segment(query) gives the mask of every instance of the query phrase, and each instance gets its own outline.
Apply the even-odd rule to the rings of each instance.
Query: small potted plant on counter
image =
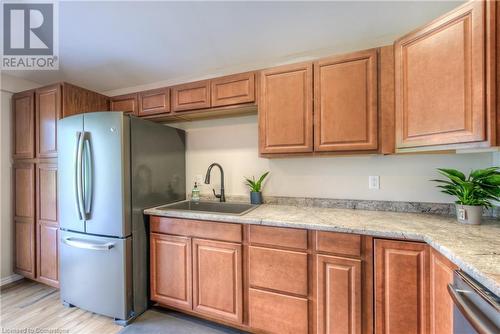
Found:
[[[481,222],[483,207],[489,208],[492,207],[492,201],[499,201],[500,197],[500,167],[490,167],[490,168],[474,170],[467,177],[460,171],[453,169],[446,169],[442,168],[438,169],[439,173],[450,180],[431,180],[441,184],[437,186],[442,189],[442,192],[456,197],[456,209],[457,219],[460,223],[469,224],[480,224]]]
[[[251,204],[263,204],[261,188],[262,190],[262,183],[269,173],[270,172],[265,172],[265,173],[261,175],[259,179],[256,182],[255,177],[251,177],[253,179],[245,178],[246,182],[250,189],[250,200]]]

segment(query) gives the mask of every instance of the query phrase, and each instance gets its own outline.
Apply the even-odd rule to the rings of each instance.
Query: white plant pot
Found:
[[[483,207],[481,206],[476,206],[462,205],[456,204],[456,210],[457,218],[458,222],[464,224],[477,225],[481,224]]]

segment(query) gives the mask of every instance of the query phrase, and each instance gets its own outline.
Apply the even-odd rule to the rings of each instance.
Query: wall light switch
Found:
[[[378,176],[369,176],[369,189],[380,189],[380,177]]]

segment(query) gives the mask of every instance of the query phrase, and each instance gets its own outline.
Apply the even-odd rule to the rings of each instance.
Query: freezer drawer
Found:
[[[131,314],[131,300],[132,294],[131,283],[131,237],[125,239],[101,237],[66,231],[60,231],[60,267],[65,269],[60,271],[61,297],[62,301],[86,310],[105,315],[118,319],[127,319]]]

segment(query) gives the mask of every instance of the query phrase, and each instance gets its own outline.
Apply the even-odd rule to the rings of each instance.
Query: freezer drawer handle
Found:
[[[481,312],[468,301],[466,296],[464,296],[465,291],[455,289],[452,284],[448,284],[447,289],[454,303],[462,314],[476,331],[480,334],[494,334],[498,333],[498,328]]]
[[[86,241],[86,240],[70,238],[63,238],[62,241],[69,246],[72,247],[84,249],[94,250],[101,251],[105,251],[109,250],[114,247],[114,243],[103,243],[105,244],[98,243],[94,243]]]

